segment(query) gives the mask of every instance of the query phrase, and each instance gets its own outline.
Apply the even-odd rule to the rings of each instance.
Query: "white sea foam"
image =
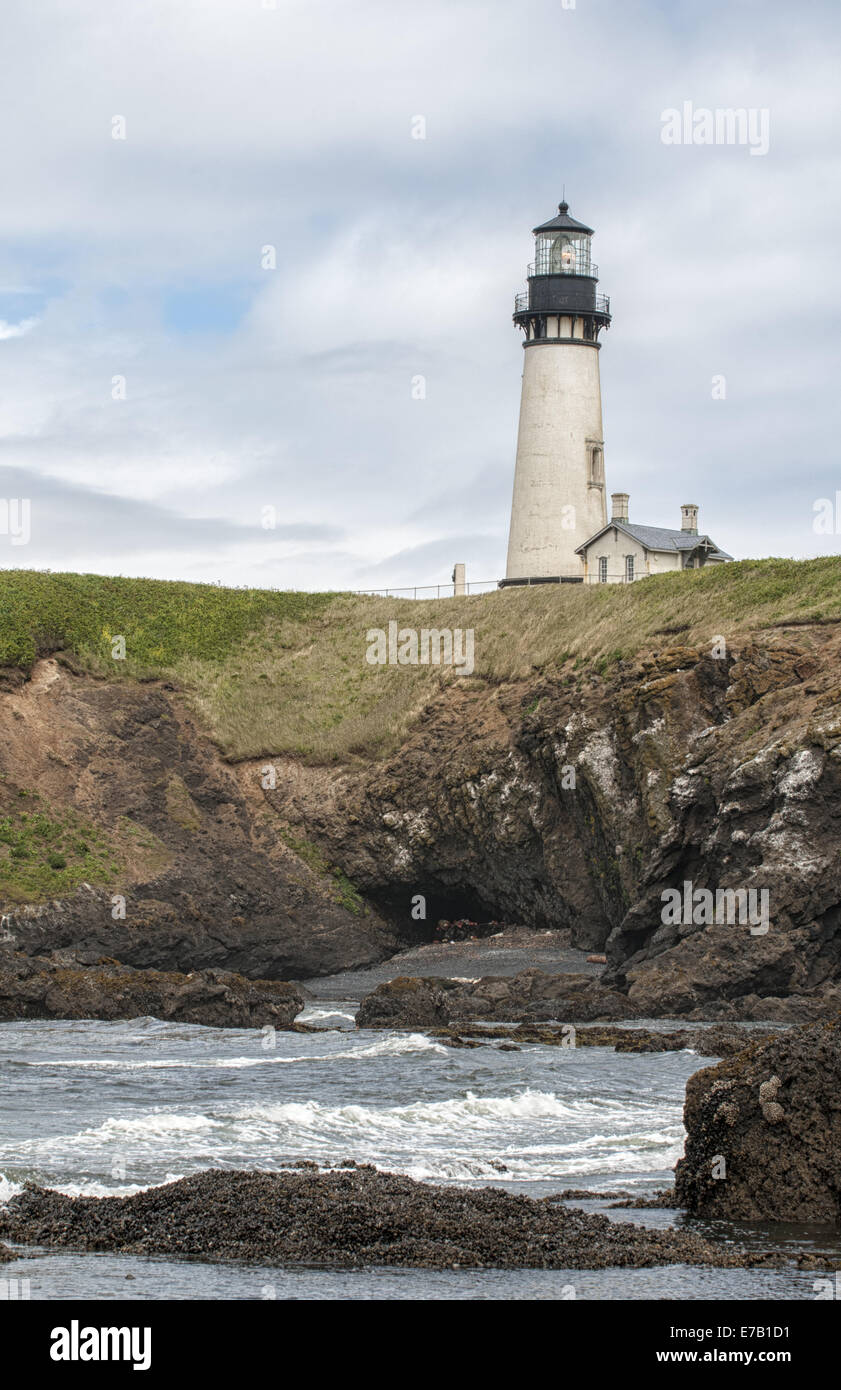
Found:
[[[356,1104],[330,1108],[316,1101],[296,1102],[248,1107],[241,1112],[242,1119],[264,1120],[277,1124],[290,1123],[310,1126],[318,1124],[328,1130],[338,1127],[379,1130],[410,1129],[422,1127],[463,1134],[466,1129],[483,1129],[514,1120],[541,1119],[571,1119],[581,1106],[571,1106],[553,1094],[529,1089],[515,1095],[503,1097],[485,1097],[469,1092],[462,1098],[431,1102],[417,1102],[404,1106],[379,1108]]]
[[[31,1180],[69,1196],[96,1197],[129,1196],[153,1186],[163,1185],[180,1179],[185,1173],[169,1173],[152,1184],[131,1184],[88,1180],[81,1182],[70,1182],[54,1178],[50,1173],[31,1174]],[[24,1189],[24,1184],[11,1181],[0,1173],[0,1207]]]
[[[422,1034],[414,1034],[384,1036],[371,1044],[357,1046],[350,1049],[321,1054],[277,1055],[268,1049],[263,1055],[186,1059],[162,1058],[133,1061],[121,1058],[79,1058],[46,1060],[42,1059],[24,1060],[19,1065],[35,1068],[73,1068],[114,1071],[199,1070],[234,1070],[271,1065],[342,1061],[421,1052],[447,1054],[447,1048]]]
[[[379,1057],[393,1055],[401,1055],[416,1052],[427,1052],[447,1055],[449,1051],[447,1047],[422,1034],[413,1033],[409,1034],[385,1035],[373,1043],[358,1049],[351,1053],[337,1054],[346,1057]]]
[[[327,1019],[340,1019],[353,1022],[355,1018],[355,1013],[342,1010],[314,1007],[304,1009],[296,1018],[296,1022],[312,1024]]]
[[[204,1136],[215,1130],[224,1128],[224,1121],[202,1114],[181,1113],[157,1110],[135,1117],[109,1117],[98,1126],[83,1130],[75,1135],[65,1136],[60,1140],[52,1139],[36,1141],[29,1151],[48,1151],[57,1145],[90,1147],[92,1141],[129,1143],[147,1140],[167,1139],[180,1143],[189,1135]]]
[[[14,1195],[23,1190],[23,1184],[9,1179],[4,1174],[0,1173],[0,1205],[7,1203]]]
[[[565,1056],[534,1044],[507,1058],[490,1048],[475,1052],[454,1051],[426,1034],[338,1030],[274,1035],[274,1049],[266,1048],[260,1030],[218,1030],[134,1020],[128,1025],[70,1024],[35,1033],[15,1024],[3,1032],[15,1067],[41,1069],[22,1076],[26,1087],[44,1083],[54,1102],[54,1119],[34,1127],[16,1112],[0,1137],[0,1166],[7,1175],[0,1199],[17,1191],[25,1177],[72,1194],[100,1195],[132,1192],[210,1167],[285,1169],[301,1158],[335,1166],[348,1157],[421,1180],[481,1184],[547,1184],[549,1188],[663,1181],[683,1147],[681,1113],[685,1075],[698,1064],[694,1056],[622,1057],[605,1050],[571,1050]],[[310,1021],[348,1022],[350,1005],[340,999],[334,1012],[321,1000],[309,1011]]]

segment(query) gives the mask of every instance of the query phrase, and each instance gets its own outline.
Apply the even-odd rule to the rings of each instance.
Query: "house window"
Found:
[[[598,566],[598,575],[600,583],[607,583],[607,568],[608,564],[607,557],[599,557]]]
[[[635,558],[633,554],[625,556],[625,580],[629,583],[634,581],[634,564]]]

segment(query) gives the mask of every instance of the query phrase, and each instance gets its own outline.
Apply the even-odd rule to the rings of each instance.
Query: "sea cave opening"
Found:
[[[384,888],[368,895],[373,906],[392,926],[407,945],[418,945],[452,936],[489,935],[513,923],[501,908],[485,901],[471,885],[446,885],[428,881],[409,887],[403,884]]]

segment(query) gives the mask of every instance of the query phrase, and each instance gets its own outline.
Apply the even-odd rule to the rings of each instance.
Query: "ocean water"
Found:
[[[329,1165],[351,1158],[427,1181],[501,1187],[538,1196],[569,1187],[596,1190],[620,1187],[639,1195],[667,1185],[683,1145],[682,1106],[686,1079],[707,1061],[690,1052],[632,1055],[594,1048],[451,1049],[419,1033],[354,1031],[355,1001],[316,1001],[301,1017],[323,1031],[309,1034],[203,1028],[143,1018],[120,1023],[39,1021],[1,1024],[2,1128],[0,1132],[0,1200],[6,1200],[28,1179],[77,1195],[125,1194],[209,1167],[280,1169],[303,1158]],[[308,1299],[813,1298],[814,1275],[798,1271],[726,1271],[681,1267],[634,1271],[456,1271],[283,1269],[158,1258],[21,1251],[21,1258],[0,1270],[7,1295],[40,1298],[299,1298]],[[838,1249],[825,1229],[695,1225],[720,1239],[791,1249]],[[618,1210],[610,1218],[664,1226],[686,1220],[677,1212]],[[597,1199],[581,1204],[603,1211]]]

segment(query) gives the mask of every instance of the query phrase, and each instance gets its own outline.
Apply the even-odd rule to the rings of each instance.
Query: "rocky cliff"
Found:
[[[227,764],[167,681],[110,684],[73,670],[73,662],[42,662],[1,696],[0,796],[10,817],[27,789],[105,829],[112,863],[99,862],[101,877],[45,902],[9,905],[3,928],[15,949],[29,953],[81,947],[144,969],[233,969],[255,978],[303,977],[365,964],[431,932],[437,917],[484,916],[549,929],[568,928],[580,948],[605,948],[609,963],[601,985],[628,997],[634,1016],[665,1013],[727,1018],[784,1016],[777,1000],[796,995],[803,1016],[839,1006],[841,885],[839,766],[841,758],[841,637],[836,623],[818,622],[767,628],[737,641],[681,646],[668,633],[642,658],[589,666],[580,660],[518,680],[474,677],[433,688],[399,750],[377,760],[359,757],[321,768],[291,757],[271,756],[273,786],[263,787],[265,759]],[[767,893],[765,924],[663,919],[663,892],[697,890]],[[125,895],[125,918],[115,914],[114,891]]]
[[[425,900],[426,922],[467,912],[547,928],[571,928],[576,946],[606,949],[608,964],[602,985],[626,994],[638,1016],[667,1013],[717,1017],[782,1017],[787,1011],[774,1001],[793,994],[801,1000],[800,1018],[841,1006],[841,798],[841,642],[836,624],[816,624],[757,633],[732,648],[721,639],[705,647],[668,645],[638,660],[617,663],[605,672],[568,670],[556,677],[451,686],[430,702],[399,752],[376,765],[328,770],[285,763],[267,802],[296,833],[315,839],[363,893],[407,931],[417,927],[418,899]],[[688,920],[663,922],[664,891],[676,888],[682,903],[687,882],[695,890],[757,892],[755,917],[727,924],[727,898],[718,925],[693,903]],[[752,900],[734,900],[737,917]]]
[[[383,921],[318,860],[315,866],[285,844],[276,819],[265,803],[260,776],[237,775],[198,728],[177,693],[162,682],[108,684],[51,660],[37,663],[29,680],[18,679],[0,697],[0,891],[5,907],[0,938],[7,950],[36,956],[71,948],[94,965],[101,955],[135,967],[182,973],[216,967],[256,979],[298,978],[368,964],[390,953],[398,943]],[[19,901],[34,880],[40,901]],[[97,878],[68,885],[72,871]],[[44,838],[51,835],[56,853],[44,854]]]

